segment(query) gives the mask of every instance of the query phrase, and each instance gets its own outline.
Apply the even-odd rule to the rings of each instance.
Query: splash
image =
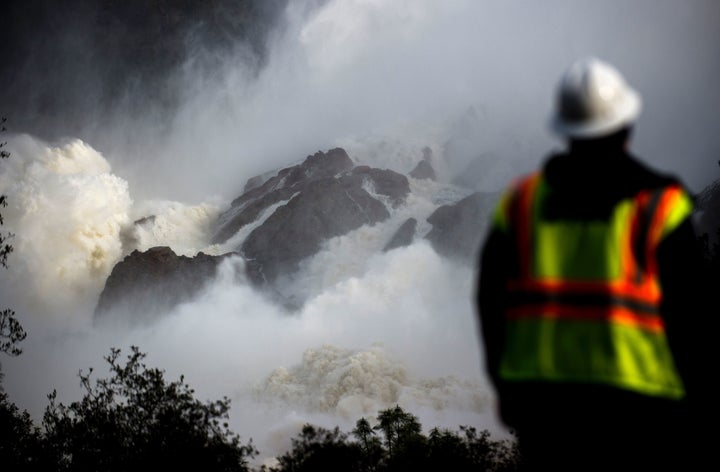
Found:
[[[478,382],[464,381],[451,376],[432,379],[414,379],[404,364],[393,359],[382,346],[376,345],[364,350],[352,350],[326,345],[319,348],[309,349],[304,352],[301,363],[290,368],[281,367],[273,371],[269,376],[256,390],[256,395],[263,401],[278,401],[306,408],[308,411],[328,413],[352,420],[375,415],[378,411],[400,403],[408,408],[458,409],[478,413],[487,408],[487,400],[490,396]]]
[[[31,301],[35,309],[44,312],[70,313],[79,306],[87,307],[93,303],[111,269],[122,254],[120,234],[129,221],[129,211],[132,204],[126,181],[111,173],[109,164],[101,154],[79,139],[51,148],[26,136],[19,138],[0,178],[0,182],[8,197],[7,221],[9,230],[16,234],[12,242],[19,256],[10,262],[21,276],[15,283],[22,286],[24,292],[36,294]]]

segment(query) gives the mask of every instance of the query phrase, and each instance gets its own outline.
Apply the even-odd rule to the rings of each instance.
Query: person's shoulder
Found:
[[[673,173],[662,171],[652,167],[634,155],[629,154],[623,163],[626,168],[621,170],[626,176],[627,180],[631,181],[636,186],[638,190],[659,190],[671,188],[687,196],[688,198],[693,199],[693,194],[679,176]]]
[[[635,160],[636,164],[645,177],[643,190],[649,191],[657,196],[657,201],[662,209],[663,215],[663,224],[661,233],[663,238],[674,231],[690,218],[696,206],[695,196],[689,190],[679,177],[671,173],[663,172],[653,169],[637,160]]]
[[[516,176],[509,182],[499,196],[492,219],[492,228],[503,232],[507,231],[510,225],[511,213],[521,195],[529,188],[528,186],[538,181],[541,175],[540,171],[536,171]]]
[[[542,173],[538,170],[517,176],[512,180],[507,189],[508,193],[515,193],[525,186],[541,177]]]

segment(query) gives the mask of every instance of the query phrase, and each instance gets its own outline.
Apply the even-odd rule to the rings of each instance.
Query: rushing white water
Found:
[[[12,400],[38,418],[53,387],[62,401],[79,399],[77,369],[101,366],[109,348],[137,345],[148,354],[148,364],[164,368],[171,379],[183,374],[202,398],[232,398],[231,426],[246,439],[252,437],[265,458],[284,451],[303,422],[350,429],[357,418],[397,404],[418,415],[425,427],[470,425],[504,433],[493,412],[494,396],[483,374],[473,302],[474,264],[460,265],[439,257],[421,237],[430,229],[425,219],[438,205],[454,201],[468,191],[448,184],[458,178],[475,190],[498,191],[515,175],[533,169],[554,144],[545,127],[557,76],[578,55],[596,54],[618,65],[648,103],[636,139],[640,157],[689,179],[694,189],[711,179],[704,162],[718,151],[718,98],[716,83],[719,9],[712,0],[612,2],[554,0],[529,4],[494,0],[329,0],[324,2],[290,1],[281,32],[272,36],[266,65],[253,76],[239,58],[227,57],[222,70],[204,72],[197,81],[191,71],[176,80],[186,85],[183,104],[159,124],[150,117],[108,117],[107,127],[98,124],[83,138],[48,144],[26,135],[7,138],[11,158],[0,163],[0,191],[8,196],[4,229],[15,233],[9,271],[0,271],[0,308],[13,307],[29,334],[19,358],[3,360],[4,385]],[[284,281],[283,293],[307,300],[300,311],[289,315],[242,283],[242,261],[234,257],[223,264],[217,279],[201,294],[150,325],[123,329],[92,325],[92,310],[112,266],[132,250],[164,245],[183,255],[225,253],[241,241],[252,227],[245,228],[223,245],[210,245],[214,223],[250,177],[295,163],[306,155],[340,145],[356,163],[408,173],[429,147],[440,184],[411,180],[412,196],[382,224],[367,226],[326,242],[321,252],[303,262],[300,274]],[[419,220],[415,244],[384,253],[380,252],[394,231],[409,216]]]
[[[256,293],[242,280],[243,260],[234,257],[222,264],[217,279],[203,294],[149,325],[120,329],[118,324],[93,326],[91,312],[112,266],[131,251],[167,244],[178,254],[221,253],[228,247],[208,244],[222,203],[188,205],[167,201],[133,201],[125,181],[116,175],[100,153],[78,139],[53,148],[24,135],[13,141],[13,159],[0,176],[0,184],[8,189],[7,228],[14,233],[17,254],[4,278],[3,295],[29,323],[24,355],[7,363],[7,387],[21,406],[39,415],[47,393],[57,387],[60,398],[70,400],[79,396],[75,374],[79,368],[100,367],[110,347],[137,345],[149,354],[149,362],[166,369],[171,376],[183,374],[204,398],[232,397],[232,427],[246,438],[252,438],[266,456],[282,452],[303,421],[351,429],[356,420],[397,404],[420,416],[426,427],[471,425],[503,432],[493,418],[492,393],[483,378],[471,296],[474,279],[473,268],[442,259],[421,236],[430,228],[424,220],[438,205],[462,198],[468,191],[445,185],[411,179],[412,192],[405,205],[391,209],[391,219],[374,226],[366,226],[328,241],[320,252],[303,262],[301,272],[286,282],[286,292],[307,300],[300,311],[289,314]],[[416,244],[384,253],[382,249],[397,228],[410,216],[421,221]],[[232,241],[249,232],[244,227]]]

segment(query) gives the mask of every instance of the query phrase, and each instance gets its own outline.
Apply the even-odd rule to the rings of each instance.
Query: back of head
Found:
[[[557,93],[556,107],[551,123],[553,130],[561,136],[574,141],[581,141],[601,139],[614,135],[632,126],[641,112],[641,99],[638,93],[629,86],[621,74],[611,65],[596,58],[586,58],[578,61],[571,65],[561,79]]]

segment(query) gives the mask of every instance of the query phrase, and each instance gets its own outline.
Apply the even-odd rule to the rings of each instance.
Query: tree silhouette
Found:
[[[0,352],[13,356],[19,355],[22,351],[18,344],[26,338],[27,334],[24,330],[19,322],[15,317],[15,312],[8,308],[0,310]],[[7,268],[7,259],[9,255],[13,250],[13,246],[6,241],[14,236],[9,233],[0,232],[0,266]],[[2,148],[6,145],[6,142],[0,142],[0,159],[6,159],[10,157],[10,153]],[[0,208],[7,206],[7,199],[5,194],[0,194]],[[5,125],[6,117],[0,120],[0,132],[6,131]],[[0,211],[0,227],[5,223],[1,212]],[[0,379],[3,377],[0,371]]]
[[[363,460],[361,465],[362,470],[367,471],[372,471],[376,470],[376,466],[382,458],[384,453],[380,439],[376,436],[376,432],[365,418],[362,418],[356,422],[356,426],[352,432],[353,436],[357,439],[363,454]]]
[[[421,434],[422,426],[416,416],[406,412],[397,404],[396,407],[380,411],[377,418],[379,423],[374,428],[383,432],[385,439],[385,445],[387,449],[387,453],[384,466],[389,470],[418,470],[423,467],[427,439]]]
[[[35,470],[52,470],[52,467],[45,467],[42,445],[42,438],[40,430],[33,422],[27,411],[20,411],[18,407],[8,399],[7,394],[0,389],[0,469],[17,472]]]
[[[362,465],[362,452],[359,446],[348,442],[346,434],[341,432],[337,426],[331,430],[306,424],[297,438],[292,439],[292,450],[284,454],[278,458],[278,467],[269,469],[274,472],[302,472],[335,471],[359,472],[363,470]]]
[[[203,403],[194,398],[194,393],[181,376],[178,381],[165,382],[163,371],[148,367],[142,362],[146,355],[133,346],[125,364],[120,363],[120,349],[113,349],[105,359],[109,365],[111,377],[91,381],[92,369],[86,374],[81,371],[79,375],[85,394],[82,399],[67,406],[56,402],[56,391],[49,395],[50,403],[44,414],[45,444],[59,471],[94,470],[110,471],[153,470],[248,471],[248,462],[257,452],[251,443],[242,445],[238,436],[229,430],[227,421],[229,406],[229,399]]]
[[[422,435],[422,426],[416,417],[397,406],[380,411],[377,416],[378,423],[374,428],[366,418],[359,419],[351,433],[357,441],[351,442],[337,427],[332,430],[305,425],[299,437],[292,441],[293,449],[278,458],[278,466],[268,469],[273,472],[323,471],[328,470],[389,472],[422,470],[462,472],[466,471],[511,472],[519,470],[519,453],[514,439],[493,440],[487,430],[478,433],[475,428],[460,425],[460,432],[433,428],[428,436]],[[384,443],[376,436],[376,431],[382,431],[385,436]]]
[[[396,407],[380,411],[378,415],[378,424],[374,429],[382,431],[385,437],[385,443],[389,455],[393,456],[398,449],[405,443],[411,441],[418,436],[420,436],[421,429],[421,425],[416,417],[411,414],[406,412],[396,404]]]
[[[3,469],[16,471],[33,470],[40,466],[39,455],[41,438],[39,429],[34,425],[28,411],[20,411],[16,405],[10,401],[2,386],[3,375],[0,368],[0,465]],[[10,309],[1,309],[0,314],[0,352],[13,356],[19,356],[22,351],[18,344],[28,336],[15,316],[15,312]],[[7,241],[13,234],[0,232],[0,266],[7,268],[7,257],[14,249]],[[0,142],[0,160],[10,158],[10,153],[3,149],[7,142]],[[0,193],[0,208],[8,206],[6,195]],[[6,131],[5,125],[6,119],[0,118],[0,132]],[[0,227],[5,223],[1,212],[0,213]]]

